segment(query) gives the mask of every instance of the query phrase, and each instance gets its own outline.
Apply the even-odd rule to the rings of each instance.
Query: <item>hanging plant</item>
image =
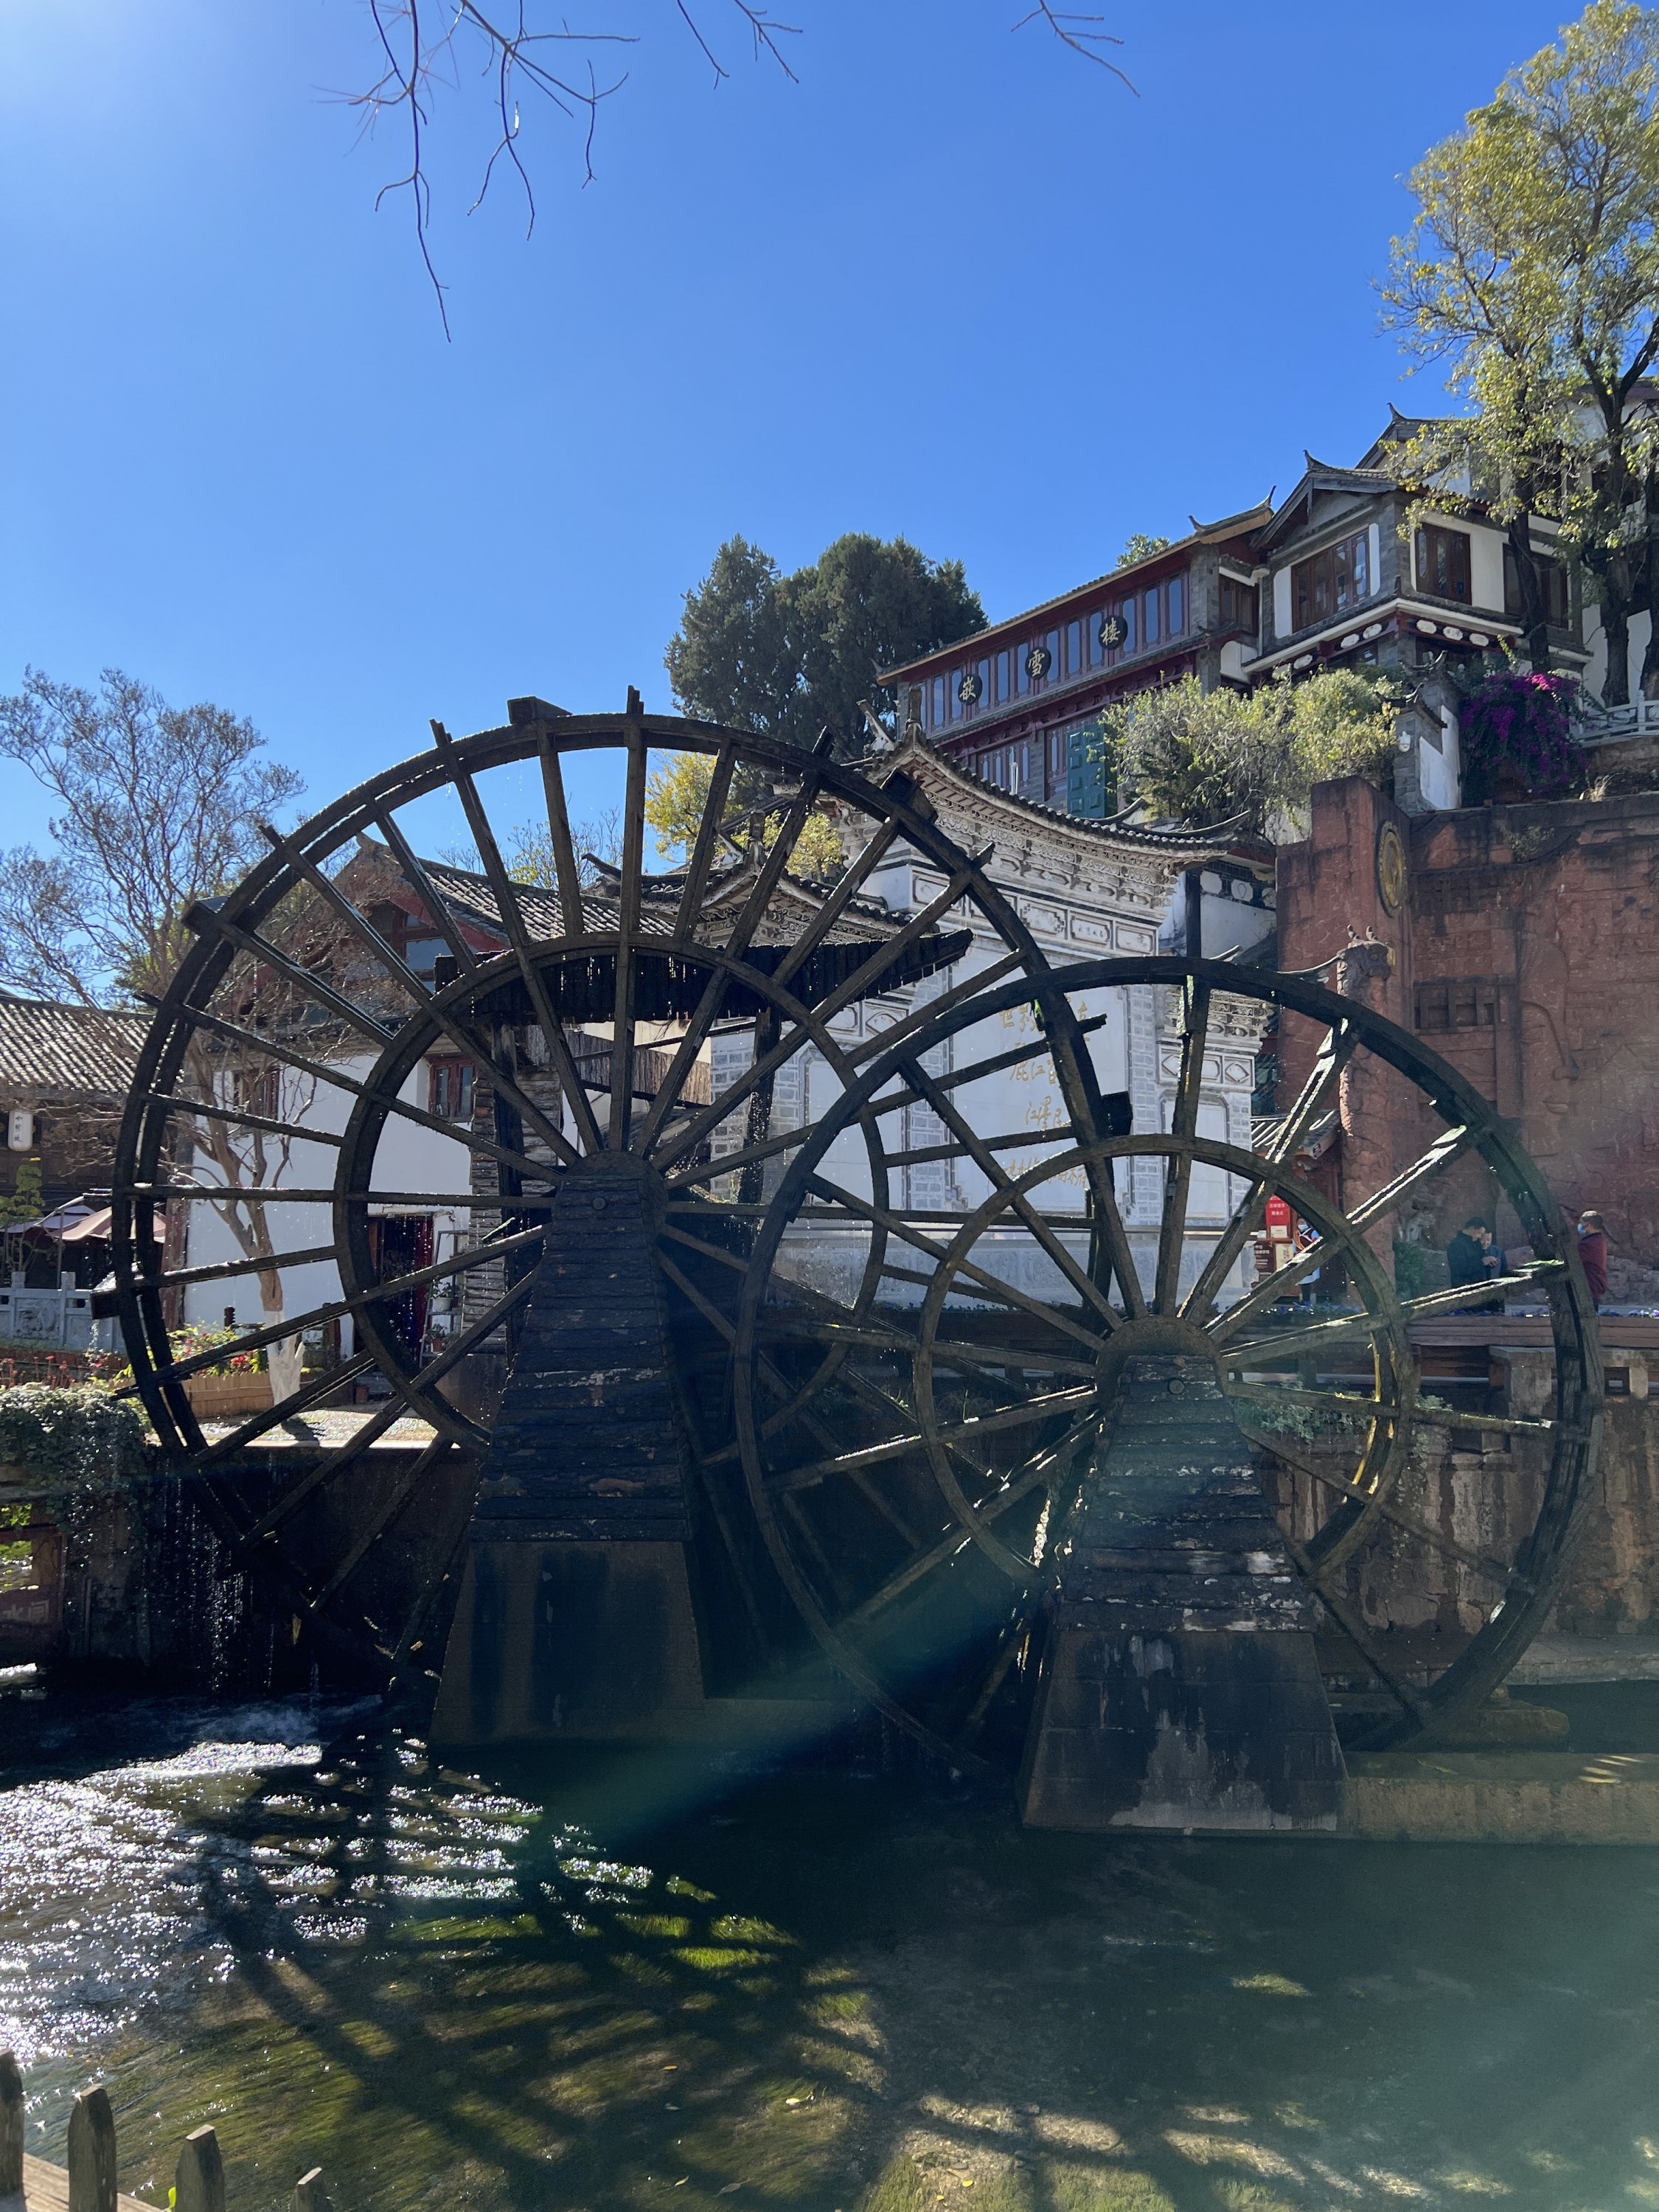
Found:
[[[1584,754],[1571,732],[1571,707],[1578,685],[1576,678],[1504,671],[1487,676],[1465,697],[1459,717],[1464,804],[1482,805],[1559,796],[1583,787],[1585,772]]]

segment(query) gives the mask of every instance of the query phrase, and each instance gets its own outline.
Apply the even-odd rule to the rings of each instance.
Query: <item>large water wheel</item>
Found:
[[[1415,1041],[1355,1004],[1294,981],[1143,958],[1058,968],[915,787],[706,726],[642,714],[573,718],[526,700],[503,729],[435,744],[288,834],[230,896],[190,916],[199,939],[157,1013],[122,1131],[112,1226],[123,1328],[149,1414],[242,1560],[262,1563],[295,1612],[359,1636],[394,1674],[431,1663],[459,1583],[442,1711],[463,1735],[657,1733],[683,1725],[713,1691],[821,1691],[801,1623],[858,1694],[962,1763],[1008,1758],[1055,1735],[1064,1653],[1092,1634],[1123,1655],[1167,1632],[1236,1671],[1295,1653],[1261,1697],[1302,1713],[1321,1747],[1285,1802],[1314,1807],[1335,1750],[1319,1666],[1383,1738],[1432,1732],[1498,1681],[1549,1607],[1593,1459],[1601,1395],[1593,1313],[1547,1188],[1487,1105]],[[1498,1180],[1532,1239],[1523,1288],[1550,1311],[1559,1386],[1549,1419],[1423,1404],[1407,1332],[1437,1301],[1401,1299],[1374,1244],[1395,1209],[1472,1159]],[[1440,1132],[1414,1166],[1346,1212],[1294,1169],[1309,1133],[1367,1057],[1412,1091]],[[1212,1029],[1220,1010],[1297,1014],[1322,1034],[1310,1076],[1264,1152],[1201,1133]],[[1401,1498],[1415,1433],[1428,1421],[1522,1439],[1541,1463],[1489,1543],[1450,1538]],[[179,1299],[253,1278],[289,1286],[280,1310],[240,1337],[280,1372],[270,1409],[207,1425],[188,1386],[223,1350],[178,1351]],[[1090,1000],[1126,988],[1176,994],[1182,1056],[1164,1130],[1134,1131],[1096,1073]],[[1375,1585],[1403,1535],[1452,1559],[1464,1632],[1427,1656],[1389,1632]],[[678,869],[647,871],[642,807],[653,750],[703,763],[702,818]],[[573,756],[617,754],[626,827],[613,866],[577,850],[565,790]],[[1270,1197],[1285,1200],[1316,1241],[1259,1284],[1254,1242]],[[1356,1310],[1300,1318],[1285,1303],[1316,1268]],[[882,884],[900,860],[927,864],[928,896],[889,908]],[[464,823],[471,864],[433,863],[422,848]],[[1182,1710],[1219,1714],[1226,1698],[1198,1682]]]
[[[1389,1746],[1447,1735],[1501,1682],[1548,1614],[1589,1492],[1603,1390],[1594,1312],[1559,1205],[1490,1103],[1419,1041],[1361,1005],[1300,978],[1243,973],[1230,963],[1138,958],[1083,963],[1061,971],[1075,1017],[1115,988],[1155,987],[1176,1000],[1180,1044],[1165,1128],[1037,1143],[1009,1068],[1047,1064],[1050,1038],[1013,984],[945,1010],[872,1063],[793,1156],[750,1255],[739,1320],[736,1407],[750,1498],[781,1574],[836,1666],[870,1698],[958,1762],[1032,1755],[1031,1675],[1063,1665],[1064,1626],[1123,1645],[1186,1632],[1191,1652],[1243,1668],[1291,1646],[1260,1632],[1299,1620],[1310,1627],[1352,1741]],[[1548,1313],[1558,1387],[1549,1415],[1451,1402],[1419,1380],[1411,1324],[1509,1297]],[[1386,1249],[1401,1212],[1474,1168],[1504,1192],[1531,1243],[1526,1267],[1481,1286],[1400,1296]],[[1200,1132],[1219,1031],[1272,1013],[1301,1018],[1308,1076],[1259,1150]],[[1382,1077],[1396,1122],[1407,1100],[1419,1107],[1421,1152],[1345,1210],[1295,1164],[1346,1084]],[[846,1127],[869,1121],[895,1130],[912,1101],[929,1103],[941,1127],[928,1155],[950,1159],[969,1187],[950,1213],[922,1218],[852,1184],[835,1164]],[[879,1255],[892,1289],[873,1314],[840,1292],[819,1255],[830,1230]],[[1431,1498],[1447,1432],[1482,1469],[1487,1490],[1470,1531],[1451,1527]],[[1414,1633],[1394,1583],[1421,1589],[1425,1557],[1449,1575],[1457,1619],[1452,1632]],[[836,1416],[813,1432],[778,1397],[777,1382],[808,1370],[838,1379]],[[1298,1243],[1241,1283],[1275,1200],[1304,1227]],[[1070,1685],[1073,1705],[1111,1705],[1111,1673]],[[898,1143],[884,1153],[890,1176],[918,1156]],[[1322,1304],[1298,1303],[1314,1277],[1328,1287]],[[1133,1232],[1156,1203],[1150,1249]]]

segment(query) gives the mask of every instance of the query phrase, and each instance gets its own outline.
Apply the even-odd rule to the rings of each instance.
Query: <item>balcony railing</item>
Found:
[[[1659,701],[1642,698],[1626,705],[1609,708],[1582,699],[1575,704],[1572,718],[1573,732],[1581,744],[1589,748],[1650,735],[1659,737]]]

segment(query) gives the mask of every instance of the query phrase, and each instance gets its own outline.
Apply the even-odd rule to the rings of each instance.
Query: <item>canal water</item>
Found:
[[[1659,1852],[1080,1838],[1024,1832],[1001,1804],[880,1771],[718,1778],[668,1759],[441,1765],[368,1707],[75,1702],[0,1695],[0,2036],[26,2067],[32,2148],[61,2160],[70,2094],[96,2075],[117,2106],[124,2188],[164,2206],[174,2148],[187,2129],[210,2119],[226,2151],[236,2212],[276,2212],[301,2171],[322,2162],[342,2212],[422,2206],[580,2212],[1223,2212],[1495,2202],[1523,2212],[1624,2212],[1659,2200]],[[1610,1704],[1577,1692],[1573,1726],[1609,1750],[1659,1742],[1659,1684]]]

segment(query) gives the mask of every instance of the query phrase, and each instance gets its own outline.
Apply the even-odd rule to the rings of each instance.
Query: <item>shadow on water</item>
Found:
[[[1534,2212],[1659,2203],[1658,1854],[1092,1838],[1024,1832],[1004,1805],[907,1780],[808,1772],[716,1784],[671,1754],[505,1761],[454,1770],[380,1727],[216,1793],[176,1797],[164,1875],[179,1954],[206,1963],[186,1994],[138,2008],[106,2045],[131,2185],[157,2182],[160,2152],[204,2117],[219,2127],[242,2212],[278,2205],[304,2166],[326,2164],[343,2212],[440,2203],[479,2208],[808,2208],[817,2212],[1235,2212],[1494,2199]]]

